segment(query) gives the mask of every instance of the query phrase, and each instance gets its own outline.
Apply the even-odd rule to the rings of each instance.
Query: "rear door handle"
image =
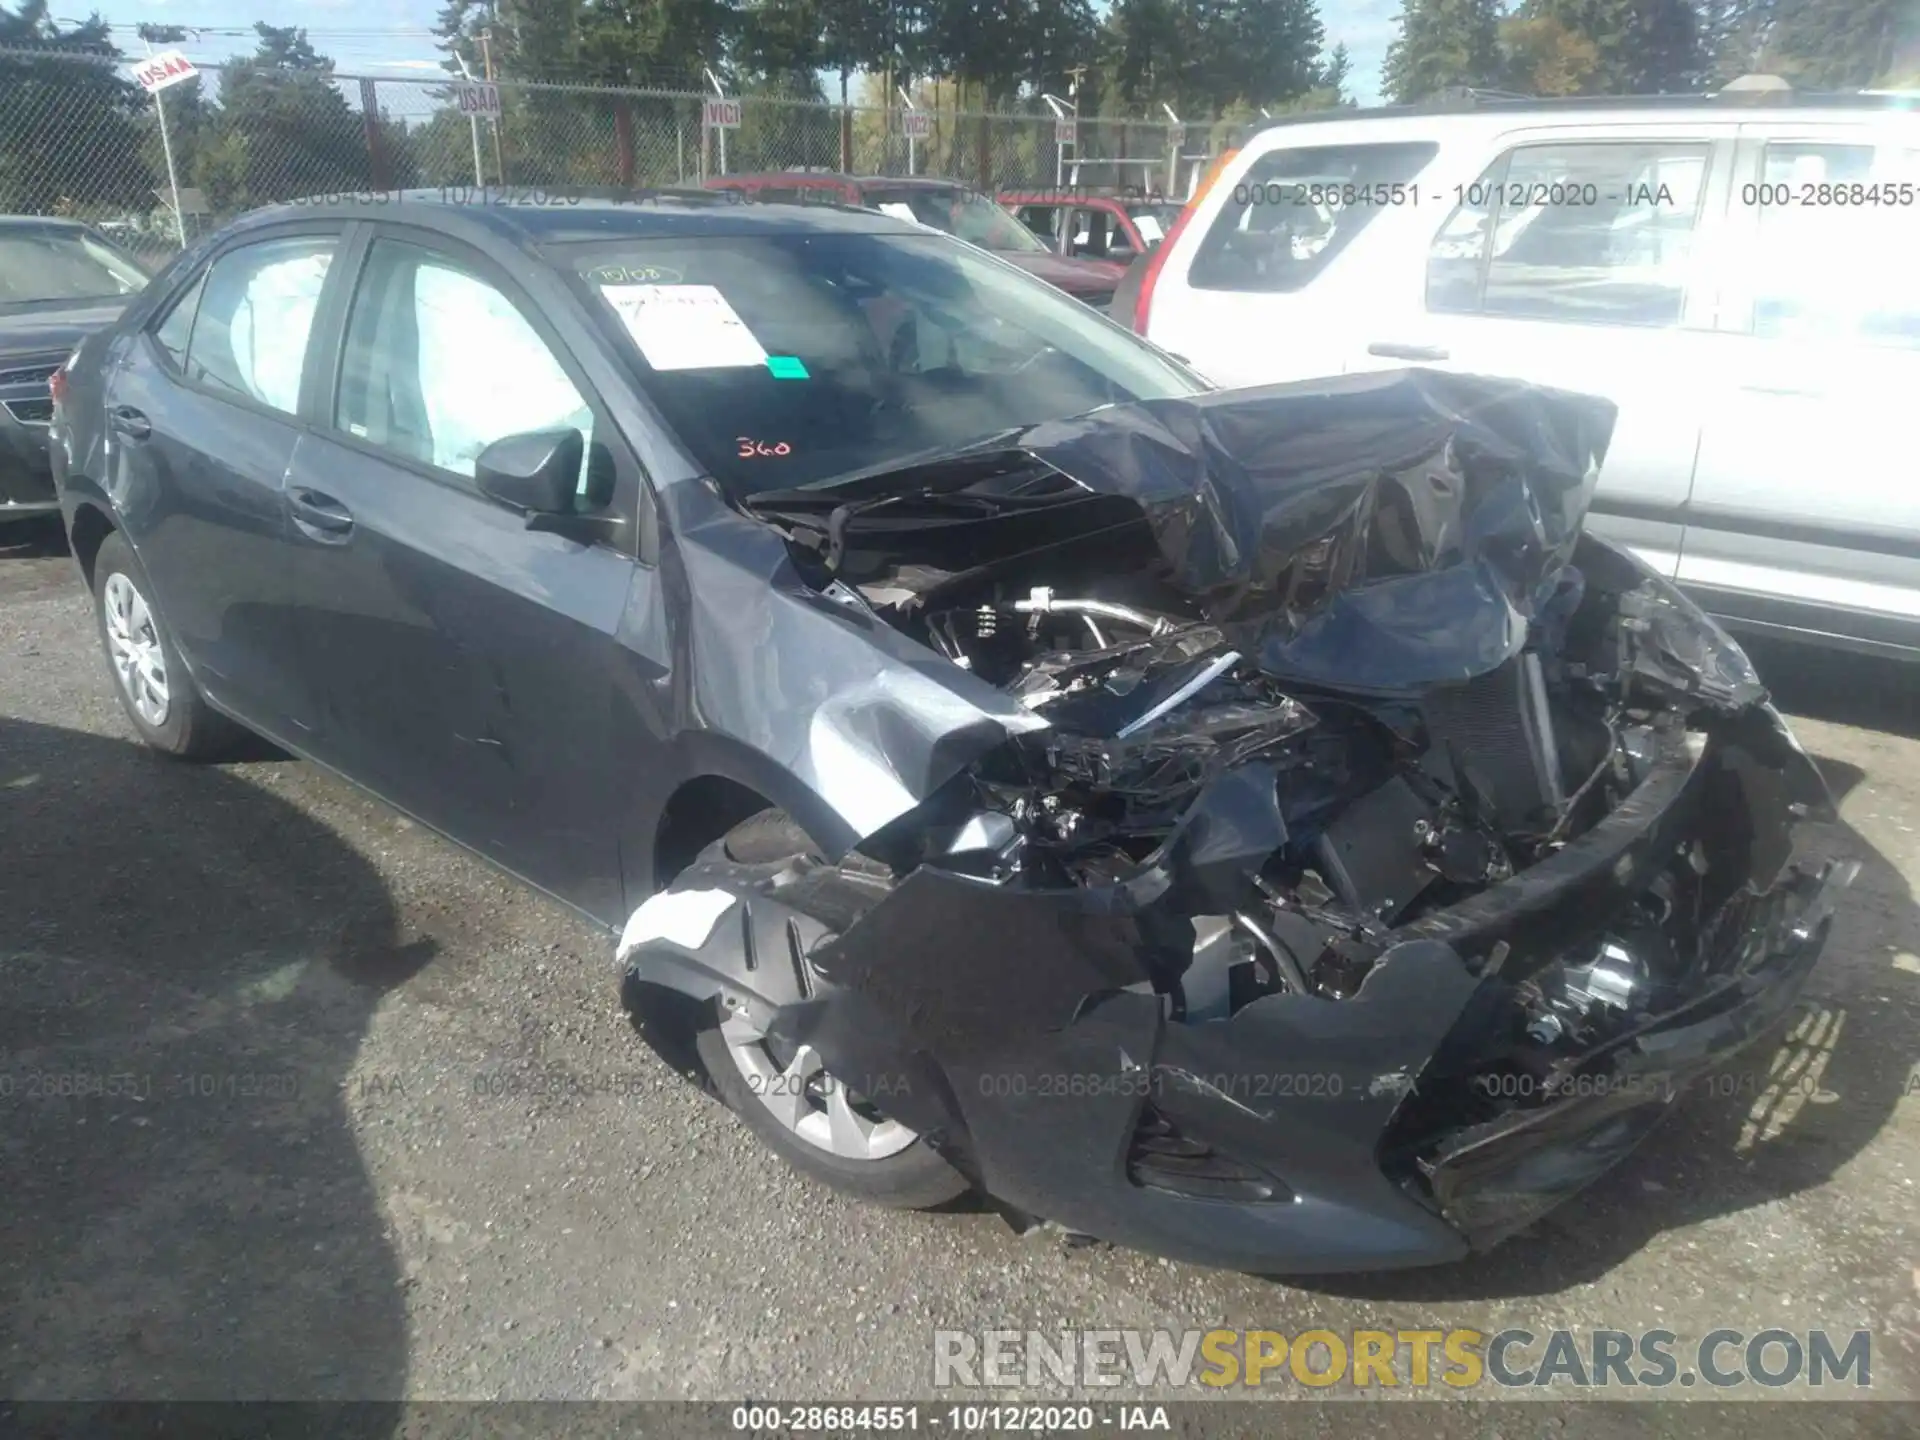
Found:
[[[144,440],[152,434],[151,423],[143,412],[132,406],[120,405],[112,408],[110,412],[110,422],[113,429],[133,440]]]
[[[1445,348],[1388,342],[1374,342],[1368,346],[1368,353],[1373,356],[1420,362],[1441,362],[1449,359],[1449,353]]]
[[[353,516],[341,502],[323,493],[303,488],[292,491],[289,497],[295,524],[311,538],[322,543],[342,544],[349,538],[354,526]]]

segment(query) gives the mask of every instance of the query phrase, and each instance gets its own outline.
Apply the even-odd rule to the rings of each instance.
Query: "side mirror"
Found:
[[[584,453],[584,440],[579,431],[571,429],[529,432],[504,437],[486,446],[476,459],[475,481],[482,493],[531,514],[571,514]]]
[[[482,493],[526,513],[526,529],[559,534],[583,544],[615,538],[626,522],[615,516],[577,512],[577,494],[586,445],[580,431],[569,428],[516,434],[499,439],[482,450],[475,463],[475,482]],[[588,504],[604,505],[611,497],[610,476],[589,476]]]

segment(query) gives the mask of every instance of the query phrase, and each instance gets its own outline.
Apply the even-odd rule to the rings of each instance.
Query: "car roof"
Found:
[[[874,211],[848,207],[789,204],[743,204],[719,191],[669,190],[627,192],[514,189],[487,191],[454,188],[369,193],[365,196],[321,197],[317,203],[289,202],[255,211],[231,223],[225,233],[235,233],[299,219],[346,219],[403,221],[456,235],[477,229],[525,247],[660,236],[859,232],[925,234],[924,228]]]
[[[0,214],[0,229],[44,229],[53,228],[78,231],[91,229],[85,222],[65,217],[30,215],[14,215]]]
[[[1176,207],[1182,202],[1166,195],[1129,194],[1120,191],[1084,190],[1079,191],[1036,189],[1032,190],[1003,190],[996,192],[995,198],[1006,203],[1071,205],[1088,204],[1119,206],[1145,206],[1168,205]]]
[[[809,182],[844,185],[854,187],[880,186],[933,189],[968,189],[964,182],[946,177],[916,176],[855,175],[850,173],[814,170],[787,170],[718,176],[706,182],[711,187],[721,187],[736,183],[787,182]]]
[[[1857,119],[1862,113],[1896,113],[1920,110],[1920,95],[1898,92],[1825,92],[1760,89],[1726,90],[1707,94],[1541,97],[1484,90],[1466,90],[1443,99],[1418,104],[1338,108],[1278,117],[1250,129],[1248,140],[1303,126],[1363,123],[1387,128],[1397,121],[1405,128],[1430,129],[1434,120],[1445,117],[1471,126],[1476,116],[1497,125],[1525,118],[1560,120],[1601,119],[1610,115],[1640,121],[1708,115],[1750,119],[1785,110],[1800,118],[1821,110]]]

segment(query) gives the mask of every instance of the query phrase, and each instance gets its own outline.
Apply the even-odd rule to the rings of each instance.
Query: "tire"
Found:
[[[94,582],[97,628],[118,699],[140,739],[153,750],[181,759],[212,760],[230,754],[247,733],[208,704],[189,675],[152,594],[152,586],[124,538],[117,532],[107,535],[95,557]],[[129,654],[140,657],[131,666],[123,662]]]
[[[800,1173],[852,1198],[890,1208],[916,1210],[944,1206],[968,1192],[971,1184],[919,1136],[885,1117],[879,1109],[838,1086],[824,1070],[816,1070],[804,1098],[792,1086],[792,1078],[806,1068],[804,1061],[752,1037],[752,1027],[715,1007],[704,1010],[694,1044],[713,1091],[761,1142]],[[703,854],[702,863],[729,863],[764,874],[794,862],[819,857],[804,833],[781,812],[769,810],[745,820]],[[837,1152],[821,1141],[822,1133],[833,1129],[829,1112],[840,1105],[852,1108],[877,1154],[867,1158]],[[797,1125],[779,1116],[770,1095],[777,1098],[784,1115],[806,1110],[806,1118]]]

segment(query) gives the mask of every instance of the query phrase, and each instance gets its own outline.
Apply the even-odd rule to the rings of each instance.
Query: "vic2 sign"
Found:
[[[193,77],[198,73],[196,67],[178,50],[169,50],[140,61],[131,67],[134,79],[150,94]]]

